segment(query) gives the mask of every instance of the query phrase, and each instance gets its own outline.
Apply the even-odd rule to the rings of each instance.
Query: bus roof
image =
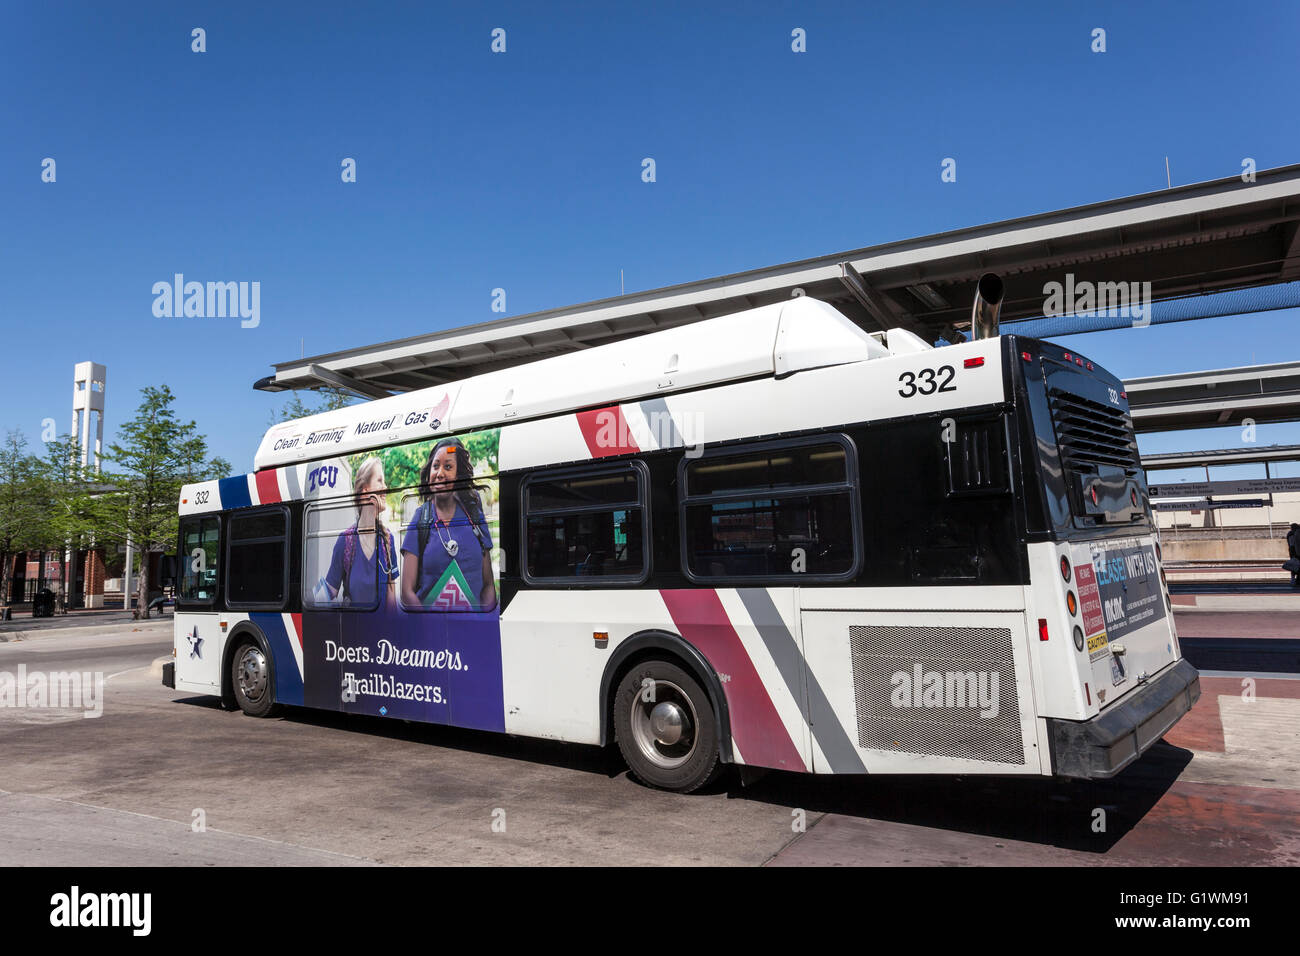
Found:
[[[281,423],[265,432],[253,465],[259,470],[471,429],[501,425],[594,406],[761,377],[780,376],[807,369],[860,362],[930,346],[903,330],[889,330],[889,348],[824,301],[803,297],[508,368],[449,383]]]

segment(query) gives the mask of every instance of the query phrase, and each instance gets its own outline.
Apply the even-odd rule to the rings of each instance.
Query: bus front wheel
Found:
[[[275,709],[273,675],[270,661],[259,645],[254,640],[247,640],[235,650],[231,660],[231,685],[237,704],[246,715],[257,717],[270,716]]]
[[[621,752],[633,775],[649,786],[677,792],[692,792],[712,780],[720,770],[717,720],[707,695],[694,678],[680,667],[663,661],[647,660],[634,665],[622,679],[616,693],[614,710],[616,738]]]

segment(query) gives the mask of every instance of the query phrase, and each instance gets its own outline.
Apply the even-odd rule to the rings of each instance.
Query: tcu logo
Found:
[[[308,472],[308,493],[326,487],[334,488],[336,484],[338,471],[338,466],[321,466]]]

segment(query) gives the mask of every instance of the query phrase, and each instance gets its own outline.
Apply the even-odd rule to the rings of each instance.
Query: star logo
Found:
[[[190,659],[202,658],[201,649],[204,639],[200,637],[196,626],[190,634],[185,636],[190,643]]]

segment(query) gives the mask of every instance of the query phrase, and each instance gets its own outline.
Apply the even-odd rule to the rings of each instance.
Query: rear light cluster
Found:
[[[1084,359],[1080,356],[1069,352],[1062,352],[1062,358],[1067,364],[1071,363],[1088,371],[1095,371],[1095,365],[1090,361]],[[1028,352],[1022,352],[1021,355],[1025,361],[1030,361],[1030,356]]]
[[[1066,606],[1072,620],[1078,616],[1079,609],[1078,600],[1074,591],[1069,585],[1072,578],[1072,570],[1068,555],[1060,555],[1060,571],[1066,590]],[[1084,647],[1084,637],[1082,629],[1075,623],[1072,628],[1072,639],[1077,651],[1082,651]]]

